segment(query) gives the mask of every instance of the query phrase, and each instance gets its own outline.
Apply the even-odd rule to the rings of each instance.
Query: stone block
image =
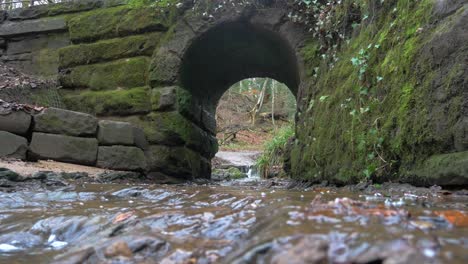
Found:
[[[86,165],[93,165],[96,163],[98,148],[98,141],[94,138],[82,138],[60,135],[37,133],[33,133],[32,140],[30,145],[31,155],[39,159],[48,159]]]
[[[186,179],[209,178],[211,170],[211,164],[209,160],[202,157],[199,153],[185,147],[173,147],[158,145],[151,145],[148,151],[145,152],[148,164],[148,171],[153,172],[159,172],[173,177]]]
[[[8,48],[6,54],[9,55],[28,53],[34,52],[38,52],[44,49],[51,49],[53,50],[64,47],[70,44],[67,34],[61,33],[55,34],[40,35],[17,37],[9,40],[8,44]]]
[[[180,66],[182,63],[181,59],[176,55],[170,52],[169,48],[161,47],[156,53],[153,57],[151,62],[149,78],[150,84],[152,87],[156,87],[162,84],[171,84],[175,83],[179,72]]]
[[[22,111],[14,111],[7,115],[0,115],[0,130],[7,131],[16,134],[22,135],[26,135],[31,125],[31,121],[32,119],[31,115],[28,114]]]
[[[434,155],[427,159],[422,165],[408,173],[408,181],[418,185],[423,185],[430,186],[434,185],[451,186],[464,186],[468,185],[468,150],[463,152],[458,152],[446,154]]]
[[[159,12],[154,8],[129,8],[126,6],[112,8],[98,9],[80,14],[70,19],[69,24],[70,37],[74,43],[91,42],[100,39],[107,39],[131,35],[139,33],[154,31],[166,31],[172,22],[170,14],[163,12]]]
[[[137,147],[119,146],[99,146],[97,165],[98,167],[116,170],[137,171],[145,170],[147,166],[146,159],[143,151]]]
[[[73,136],[94,136],[96,135],[98,120],[94,117],[88,114],[55,108],[48,108],[39,114],[34,116],[34,132],[40,132],[56,134],[63,134]]]
[[[98,140],[100,145],[134,145],[134,126],[129,123],[123,122],[114,121],[106,120],[100,120],[98,126]]]
[[[204,109],[203,109],[201,113],[201,124],[205,130],[211,133],[212,135],[216,135],[217,129],[215,115],[211,113],[211,112]]]
[[[59,75],[59,83],[65,88],[89,88],[93,90],[114,90],[120,88],[129,88],[145,86],[146,82],[149,60],[147,57],[132,57],[134,58],[123,59],[105,63],[80,66],[63,71]]]
[[[19,35],[39,33],[55,32],[60,31],[64,31],[68,28],[64,17],[52,17],[54,18],[49,18],[30,20],[15,22],[9,21],[5,22],[0,25],[0,37],[9,37]]]
[[[92,113],[98,116],[125,116],[139,114],[148,114],[151,110],[151,106],[148,87],[138,87],[125,90],[88,91],[79,91],[61,90],[62,99],[67,109],[81,112]]]
[[[28,148],[28,143],[26,139],[8,132],[0,131],[0,157],[5,157],[26,160],[26,155]]]
[[[139,148],[143,150],[148,150],[149,146],[149,142],[147,140],[146,136],[144,132],[141,128],[135,127],[133,127],[134,141],[135,145]]]
[[[159,42],[161,33],[152,33],[150,34],[133,36],[100,41],[95,43],[68,46],[59,50],[60,58],[60,64],[59,66],[61,69],[75,66],[84,65],[114,60],[124,58],[140,56],[144,55],[147,56],[151,56]]]
[[[147,160],[148,166],[148,171],[153,172],[161,172],[170,176],[179,178],[190,179],[192,178],[192,170],[190,164],[186,158],[186,154],[188,150],[184,147],[172,147],[160,145],[151,145],[147,151],[145,152]]]
[[[174,110],[176,105],[177,94],[176,93],[177,87],[173,86],[172,87],[156,88],[152,90],[151,99],[152,110],[155,111],[159,111]]]

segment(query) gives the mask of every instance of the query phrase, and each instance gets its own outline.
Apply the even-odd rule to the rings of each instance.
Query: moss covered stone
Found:
[[[150,34],[133,36],[101,41],[90,44],[84,44],[68,46],[59,50],[60,59],[59,64],[59,68],[65,68],[82,65],[118,59],[144,55],[151,56],[159,41],[160,33],[152,33]]]
[[[198,151],[205,157],[212,158],[218,150],[218,146],[216,138],[215,138],[206,132],[177,112],[173,111],[174,112],[154,112],[149,114],[146,118],[146,128],[144,128],[150,143],[166,145],[184,145],[191,149]]]
[[[93,90],[105,90],[123,88],[128,88],[142,86],[146,85],[148,62],[148,57],[135,57],[133,58],[123,59],[111,62],[80,66],[63,71],[59,78],[61,85],[65,88],[89,88]]]
[[[461,58],[466,57],[458,28],[463,28],[461,20],[463,16],[459,11],[445,20],[454,21],[449,25],[439,22],[442,28],[430,26],[433,9],[433,1],[427,0],[416,2],[397,0],[380,3],[375,10],[367,10],[368,6],[362,5],[364,13],[375,19],[364,22],[347,44],[343,44],[336,56],[337,60],[332,62],[323,57],[316,41],[310,40],[302,51],[311,84],[310,88],[304,90],[300,99],[296,135],[297,139],[290,150],[292,177],[317,181],[327,180],[341,184],[351,183],[372,178],[377,181],[396,179],[433,154],[448,152],[454,149],[453,142],[454,130],[461,117],[463,101],[463,71],[456,70]],[[445,39],[453,39],[449,48]],[[445,40],[437,39],[440,34]]]
[[[106,39],[153,31],[166,31],[173,22],[173,17],[163,9],[157,8],[131,8],[123,6],[114,8],[98,9],[80,14],[71,18],[68,23],[71,41],[75,43],[88,42],[94,41],[100,39]]]
[[[429,158],[416,168],[406,173],[405,177],[406,177],[405,181],[411,182],[418,185],[430,186],[434,185],[453,186],[459,185],[464,186],[468,185],[468,151],[462,152],[448,154],[436,155]]]
[[[151,109],[150,101],[148,96],[149,92],[149,87],[141,87],[125,90],[97,91],[71,92],[63,91],[63,100],[68,109],[90,113],[99,116],[125,115],[144,114],[149,113]]]
[[[149,170],[151,172],[161,172],[174,177],[186,179],[203,178],[210,178],[211,167],[209,166],[209,162],[198,153],[185,147],[171,147],[159,145],[152,145],[146,153]]]

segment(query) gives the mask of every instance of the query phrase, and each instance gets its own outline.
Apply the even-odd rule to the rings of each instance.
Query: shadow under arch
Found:
[[[296,97],[300,80],[298,61],[294,50],[286,39],[282,37],[280,33],[246,21],[231,21],[222,23],[207,31],[194,40],[184,55],[180,72],[180,85],[194,97],[203,108],[213,113],[220,98],[232,85],[244,79],[258,77],[263,77],[277,80],[287,85]]]

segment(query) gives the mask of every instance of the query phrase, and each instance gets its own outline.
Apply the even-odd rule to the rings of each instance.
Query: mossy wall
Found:
[[[432,181],[420,182],[421,177],[411,177],[417,169],[432,155],[466,150],[466,146],[455,147],[455,142],[466,134],[460,124],[467,116],[467,103],[466,84],[467,68],[466,31],[463,38],[463,28],[466,30],[467,14],[466,6],[460,5],[457,12],[440,15],[434,11],[435,1],[429,0],[410,1],[402,0],[376,2],[358,1],[362,14],[360,25],[354,25],[354,31],[347,40],[342,42],[335,56],[329,56],[321,50],[321,43],[312,38],[302,50],[310,83],[299,99],[299,108],[295,140],[291,147],[291,173],[294,178],[321,181],[325,180],[336,183],[343,184],[372,179],[378,181],[403,179],[408,182],[427,184]],[[443,43],[442,37],[452,41]]]

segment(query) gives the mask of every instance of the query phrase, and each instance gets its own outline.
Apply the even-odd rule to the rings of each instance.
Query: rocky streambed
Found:
[[[396,184],[373,185],[365,184],[340,188],[325,186],[312,186],[277,180],[203,182],[174,185],[160,185],[123,182],[113,183],[77,174],[39,173],[27,179],[3,169],[0,174],[0,263],[468,263],[468,191],[448,191],[438,187],[428,189]]]

